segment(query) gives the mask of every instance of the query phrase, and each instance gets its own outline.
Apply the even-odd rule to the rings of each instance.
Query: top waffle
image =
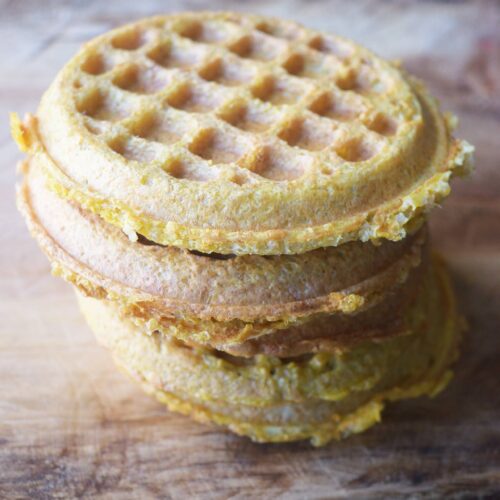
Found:
[[[351,42],[301,27],[295,23],[257,16],[226,13],[186,13],[144,20],[118,29],[91,41],[64,67],[43,98],[36,117],[13,127],[21,146],[43,164],[52,188],[124,229],[133,239],[137,232],[158,243],[206,252],[276,254],[301,252],[354,239],[402,238],[410,225],[417,225],[426,209],[448,194],[451,171],[464,172],[470,168],[471,145],[450,138],[450,121],[445,120],[424,88],[391,65]]]

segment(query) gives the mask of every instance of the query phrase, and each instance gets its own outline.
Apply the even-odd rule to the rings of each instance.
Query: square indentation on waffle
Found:
[[[218,178],[220,169],[194,156],[184,155],[181,157],[176,157],[168,159],[162,167],[165,173],[175,178],[180,179],[199,182],[207,182]]]
[[[205,113],[213,111],[223,103],[227,98],[222,89],[211,86],[200,84],[197,85],[192,82],[185,81],[179,84],[170,91],[166,99],[166,103],[171,107],[188,112],[195,113]]]
[[[170,40],[166,40],[156,45],[147,52],[147,57],[155,63],[160,66],[167,69],[177,68],[184,69],[194,68],[204,60],[207,56],[208,52],[206,48],[202,46],[195,46],[187,44],[181,44]]]
[[[99,121],[115,122],[123,119],[130,115],[133,109],[132,103],[126,99],[122,99],[114,93],[109,92],[98,88],[93,88],[80,94],[76,99],[76,109],[85,116],[92,118]]]
[[[148,30],[143,30],[136,26],[131,26],[120,30],[117,34],[115,34],[111,40],[111,45],[114,49],[126,51],[136,51],[151,41],[154,35],[154,31],[152,29]]]
[[[253,80],[256,70],[250,66],[243,63],[236,58],[231,58],[218,57],[206,62],[198,71],[198,73],[204,80],[214,82],[226,86],[235,86],[248,84]]]
[[[340,66],[340,63],[334,60],[322,56],[310,51],[308,53],[304,52],[294,51],[286,57],[282,65],[282,66],[289,74],[300,77],[313,78],[324,78],[329,76],[335,74]]]
[[[260,77],[252,84],[251,89],[253,96],[264,102],[268,102],[277,105],[291,105],[296,104],[304,97],[305,97],[311,88],[307,83],[296,78],[290,78],[271,75],[265,75]]]
[[[169,112],[169,110],[161,110],[151,109],[142,112],[140,115],[134,117],[130,124],[126,123],[129,129],[132,134],[144,139],[166,145],[170,145],[179,142],[187,134],[191,133],[193,129],[196,125],[194,121],[185,116],[179,117],[177,113]]]
[[[398,120],[386,112],[379,111],[375,111],[370,113],[366,113],[362,120],[363,124],[370,130],[380,135],[388,137],[395,135],[397,133],[399,125]]]
[[[302,38],[306,35],[306,31],[301,27],[297,25],[288,24],[280,23],[274,23],[269,21],[261,20],[254,25],[254,29],[272,37],[279,38],[289,41],[293,41]]]
[[[309,40],[307,45],[312,49],[323,54],[332,55],[343,61],[350,57],[353,53],[353,49],[352,46],[337,37],[321,34],[313,35]]]
[[[97,76],[106,73],[114,67],[114,63],[110,54],[102,54],[98,52],[90,52],[85,58],[80,67],[83,72],[89,75]]]
[[[195,19],[179,19],[170,26],[170,29],[179,36],[190,40],[194,42],[206,44],[220,44],[231,38],[235,34],[234,26],[221,20],[207,19],[203,20]]]
[[[228,44],[229,50],[242,58],[252,59],[258,61],[270,61],[276,58],[286,50],[287,44],[280,40],[271,38],[256,32],[248,34],[246,34],[240,37]]]
[[[127,160],[142,163],[151,163],[160,160],[164,154],[164,149],[157,143],[145,140],[139,137],[133,136],[119,136],[109,140],[108,145],[113,151]]]
[[[354,119],[362,113],[364,109],[364,105],[362,100],[356,96],[351,96],[343,94],[339,92],[326,91],[315,95],[309,105],[309,110],[318,115],[341,121],[349,121]]]
[[[254,173],[263,178],[274,181],[292,181],[300,178],[307,173],[313,163],[313,158],[307,154],[303,154],[292,148],[275,143],[259,147],[252,154],[245,158],[244,166]]]
[[[127,91],[140,94],[152,94],[160,91],[172,83],[173,79],[172,75],[158,67],[154,66],[145,66],[132,63],[122,65],[115,70],[112,82],[115,86]]]
[[[341,73],[336,76],[335,83],[339,89],[346,91],[352,91],[361,94],[380,94],[386,91],[390,85],[389,81],[383,77],[368,64],[366,63],[362,63],[358,66],[354,67],[348,67]]]
[[[344,130],[338,134],[332,148],[341,159],[349,163],[356,163],[366,161],[372,158],[380,151],[383,146],[383,142],[375,137],[375,134],[368,133],[355,135]]]
[[[270,109],[258,101],[238,99],[226,103],[218,112],[220,118],[231,125],[241,130],[253,133],[259,133],[268,131],[278,120],[282,113],[275,109]]]
[[[278,137],[285,141],[288,145],[311,151],[319,151],[324,149],[333,145],[335,136],[335,128],[331,122],[312,117],[298,116],[281,125],[281,129],[278,134]]]
[[[207,128],[198,132],[188,147],[189,151],[195,155],[216,164],[236,163],[248,153],[252,146],[251,142],[241,134],[218,130],[211,128]]]

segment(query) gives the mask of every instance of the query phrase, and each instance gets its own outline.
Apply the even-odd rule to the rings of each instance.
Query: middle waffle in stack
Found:
[[[318,352],[332,352],[350,347],[366,339],[377,340],[404,334],[407,328],[403,320],[406,309],[415,301],[428,261],[425,227],[399,242],[384,241],[378,245],[355,242],[296,255],[267,256],[251,255],[240,256],[208,254],[155,244],[144,239],[133,242],[119,229],[74,203],[61,199],[46,187],[42,172],[36,165],[29,165],[23,192],[23,209],[32,231],[52,263],[55,273],[62,276],[88,296],[115,301],[122,312],[149,334],[158,331],[191,345],[216,349],[235,356],[248,357],[260,354],[289,357]]]
[[[134,243],[119,229],[71,201],[63,200],[47,188],[42,171],[33,159],[24,165],[26,177],[19,196],[20,206],[36,239],[51,261],[54,272],[73,284],[88,298],[80,298],[82,310],[102,343],[111,349],[118,363],[173,409],[222,424],[258,440],[285,440],[311,437],[317,443],[365,428],[378,419],[381,403],[370,406],[373,398],[413,378],[420,382],[440,347],[432,343],[452,341],[432,329],[443,329],[442,321],[430,327],[421,318],[443,313],[438,293],[433,313],[433,273],[430,263],[425,226],[399,242],[384,241],[378,244],[355,242],[296,255],[271,256],[202,254],[198,252],[155,244],[144,239]],[[416,394],[433,391],[441,382],[437,372],[430,386],[411,388]],[[446,357],[451,350],[446,346],[441,349]],[[414,335],[419,328],[426,333]]]

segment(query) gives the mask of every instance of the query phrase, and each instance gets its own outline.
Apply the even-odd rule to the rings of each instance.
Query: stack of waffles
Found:
[[[348,40],[310,30],[291,22],[253,15],[203,12],[154,17],[114,30],[88,43],[60,72],[43,97],[36,116],[12,117],[13,136],[27,156],[21,165],[24,180],[18,190],[18,204],[31,232],[52,264],[53,272],[75,285],[81,309],[99,341],[110,350],[117,364],[168,407],[204,422],[214,422],[260,442],[310,439],[316,446],[360,431],[378,421],[385,401],[438,393],[451,378],[449,366],[456,356],[460,325],[446,274],[437,258],[430,254],[425,219],[427,212],[448,194],[450,177],[471,171],[472,146],[452,137],[454,118],[442,115],[423,85],[392,64]]]

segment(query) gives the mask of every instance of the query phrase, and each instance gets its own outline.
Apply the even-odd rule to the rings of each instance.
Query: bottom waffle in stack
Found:
[[[46,187],[42,171],[33,161],[24,165],[25,180],[18,193],[18,202],[32,233],[52,263],[54,271],[77,287],[80,307],[99,341],[111,351],[117,364],[168,407],[204,422],[212,421],[255,440],[275,442],[310,439],[315,446],[362,431],[378,421],[385,401],[438,393],[450,380],[449,364],[456,358],[459,324],[448,279],[439,260],[430,256],[425,226],[400,242],[385,241],[379,244],[355,242],[298,255],[264,257],[255,255],[238,256],[208,255],[154,244],[144,239],[133,242],[123,232],[70,201],[60,199]]]

